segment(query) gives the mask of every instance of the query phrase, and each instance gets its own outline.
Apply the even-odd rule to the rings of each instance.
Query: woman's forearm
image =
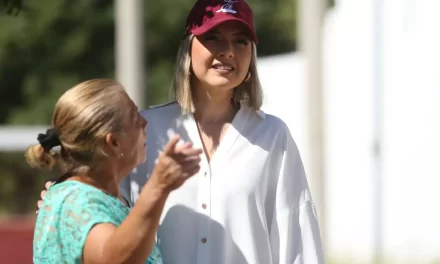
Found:
[[[102,252],[109,263],[144,263],[148,257],[155,243],[157,230],[161,214],[163,210],[165,202],[168,196],[168,192],[158,187],[153,181],[149,181],[144,187],[136,204],[128,216],[110,237],[106,242]]]

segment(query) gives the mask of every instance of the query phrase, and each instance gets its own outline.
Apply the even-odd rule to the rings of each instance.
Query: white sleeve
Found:
[[[284,152],[281,159],[278,159],[279,170],[279,176],[276,188],[275,208],[270,231],[270,240],[274,264],[323,264],[324,260],[317,214],[309,189],[302,161],[297,147],[288,130],[286,130],[284,145]]]

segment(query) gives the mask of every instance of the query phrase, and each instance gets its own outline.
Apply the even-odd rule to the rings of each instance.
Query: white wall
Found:
[[[440,255],[440,210],[436,202],[440,200],[440,167],[434,164],[439,159],[440,139],[440,97],[440,2],[425,0],[384,0],[380,2],[339,0],[336,7],[326,18],[324,40],[324,81],[326,96],[327,181],[328,185],[327,209],[328,255],[351,259],[353,263],[372,263],[374,259],[375,239],[381,239],[386,258],[392,258],[397,263],[427,263]],[[279,116],[288,124],[305,160],[306,170],[310,165],[307,160],[307,146],[304,135],[306,130],[305,109],[305,58],[298,54],[294,53],[259,59],[259,69],[266,97],[264,110]],[[374,202],[380,193],[375,185],[376,168],[379,168],[383,190],[381,205],[383,209],[380,215]],[[375,159],[374,148],[376,131],[383,137],[382,159]],[[382,232],[375,234],[375,220],[382,224]],[[377,9],[376,3],[383,6],[382,13]],[[377,93],[376,87],[383,89]]]
[[[440,59],[440,2],[425,0],[406,0],[403,5],[401,0],[387,0],[385,4],[384,39],[384,91],[385,101],[384,114],[385,138],[384,153],[386,162],[384,168],[384,182],[387,187],[387,194],[384,201],[385,207],[385,235],[386,249],[402,260],[413,257],[424,261],[435,254],[440,258],[440,208],[437,204],[440,200],[440,166],[438,166],[440,145]]]
[[[372,1],[341,1],[337,6],[327,17],[324,31],[324,86],[326,93],[327,146],[328,210],[329,255],[356,259],[356,262],[372,263],[374,254],[374,195],[374,124],[374,61],[375,57],[374,46],[374,21]]]

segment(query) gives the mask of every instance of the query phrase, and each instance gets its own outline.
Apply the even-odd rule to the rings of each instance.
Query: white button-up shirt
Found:
[[[280,119],[259,111],[254,111],[242,105],[209,163],[203,154],[200,173],[186,181],[184,185],[170,194],[161,217],[157,238],[165,264],[296,264],[303,263],[307,264],[324,263],[317,217],[299,153],[287,127]],[[186,141],[191,141],[195,147],[203,147],[193,115],[181,115],[181,109],[177,103],[170,103],[140,112],[149,122],[147,130],[147,163],[138,166],[122,185],[124,193],[130,193],[133,203],[137,199],[140,187],[144,185],[153,170],[158,155],[173,134],[178,133]]]

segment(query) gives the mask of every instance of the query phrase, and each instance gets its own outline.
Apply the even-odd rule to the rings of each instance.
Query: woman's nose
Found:
[[[219,56],[230,57],[228,58],[234,57],[234,51],[233,44],[228,41],[224,41],[219,45],[218,54]]]

